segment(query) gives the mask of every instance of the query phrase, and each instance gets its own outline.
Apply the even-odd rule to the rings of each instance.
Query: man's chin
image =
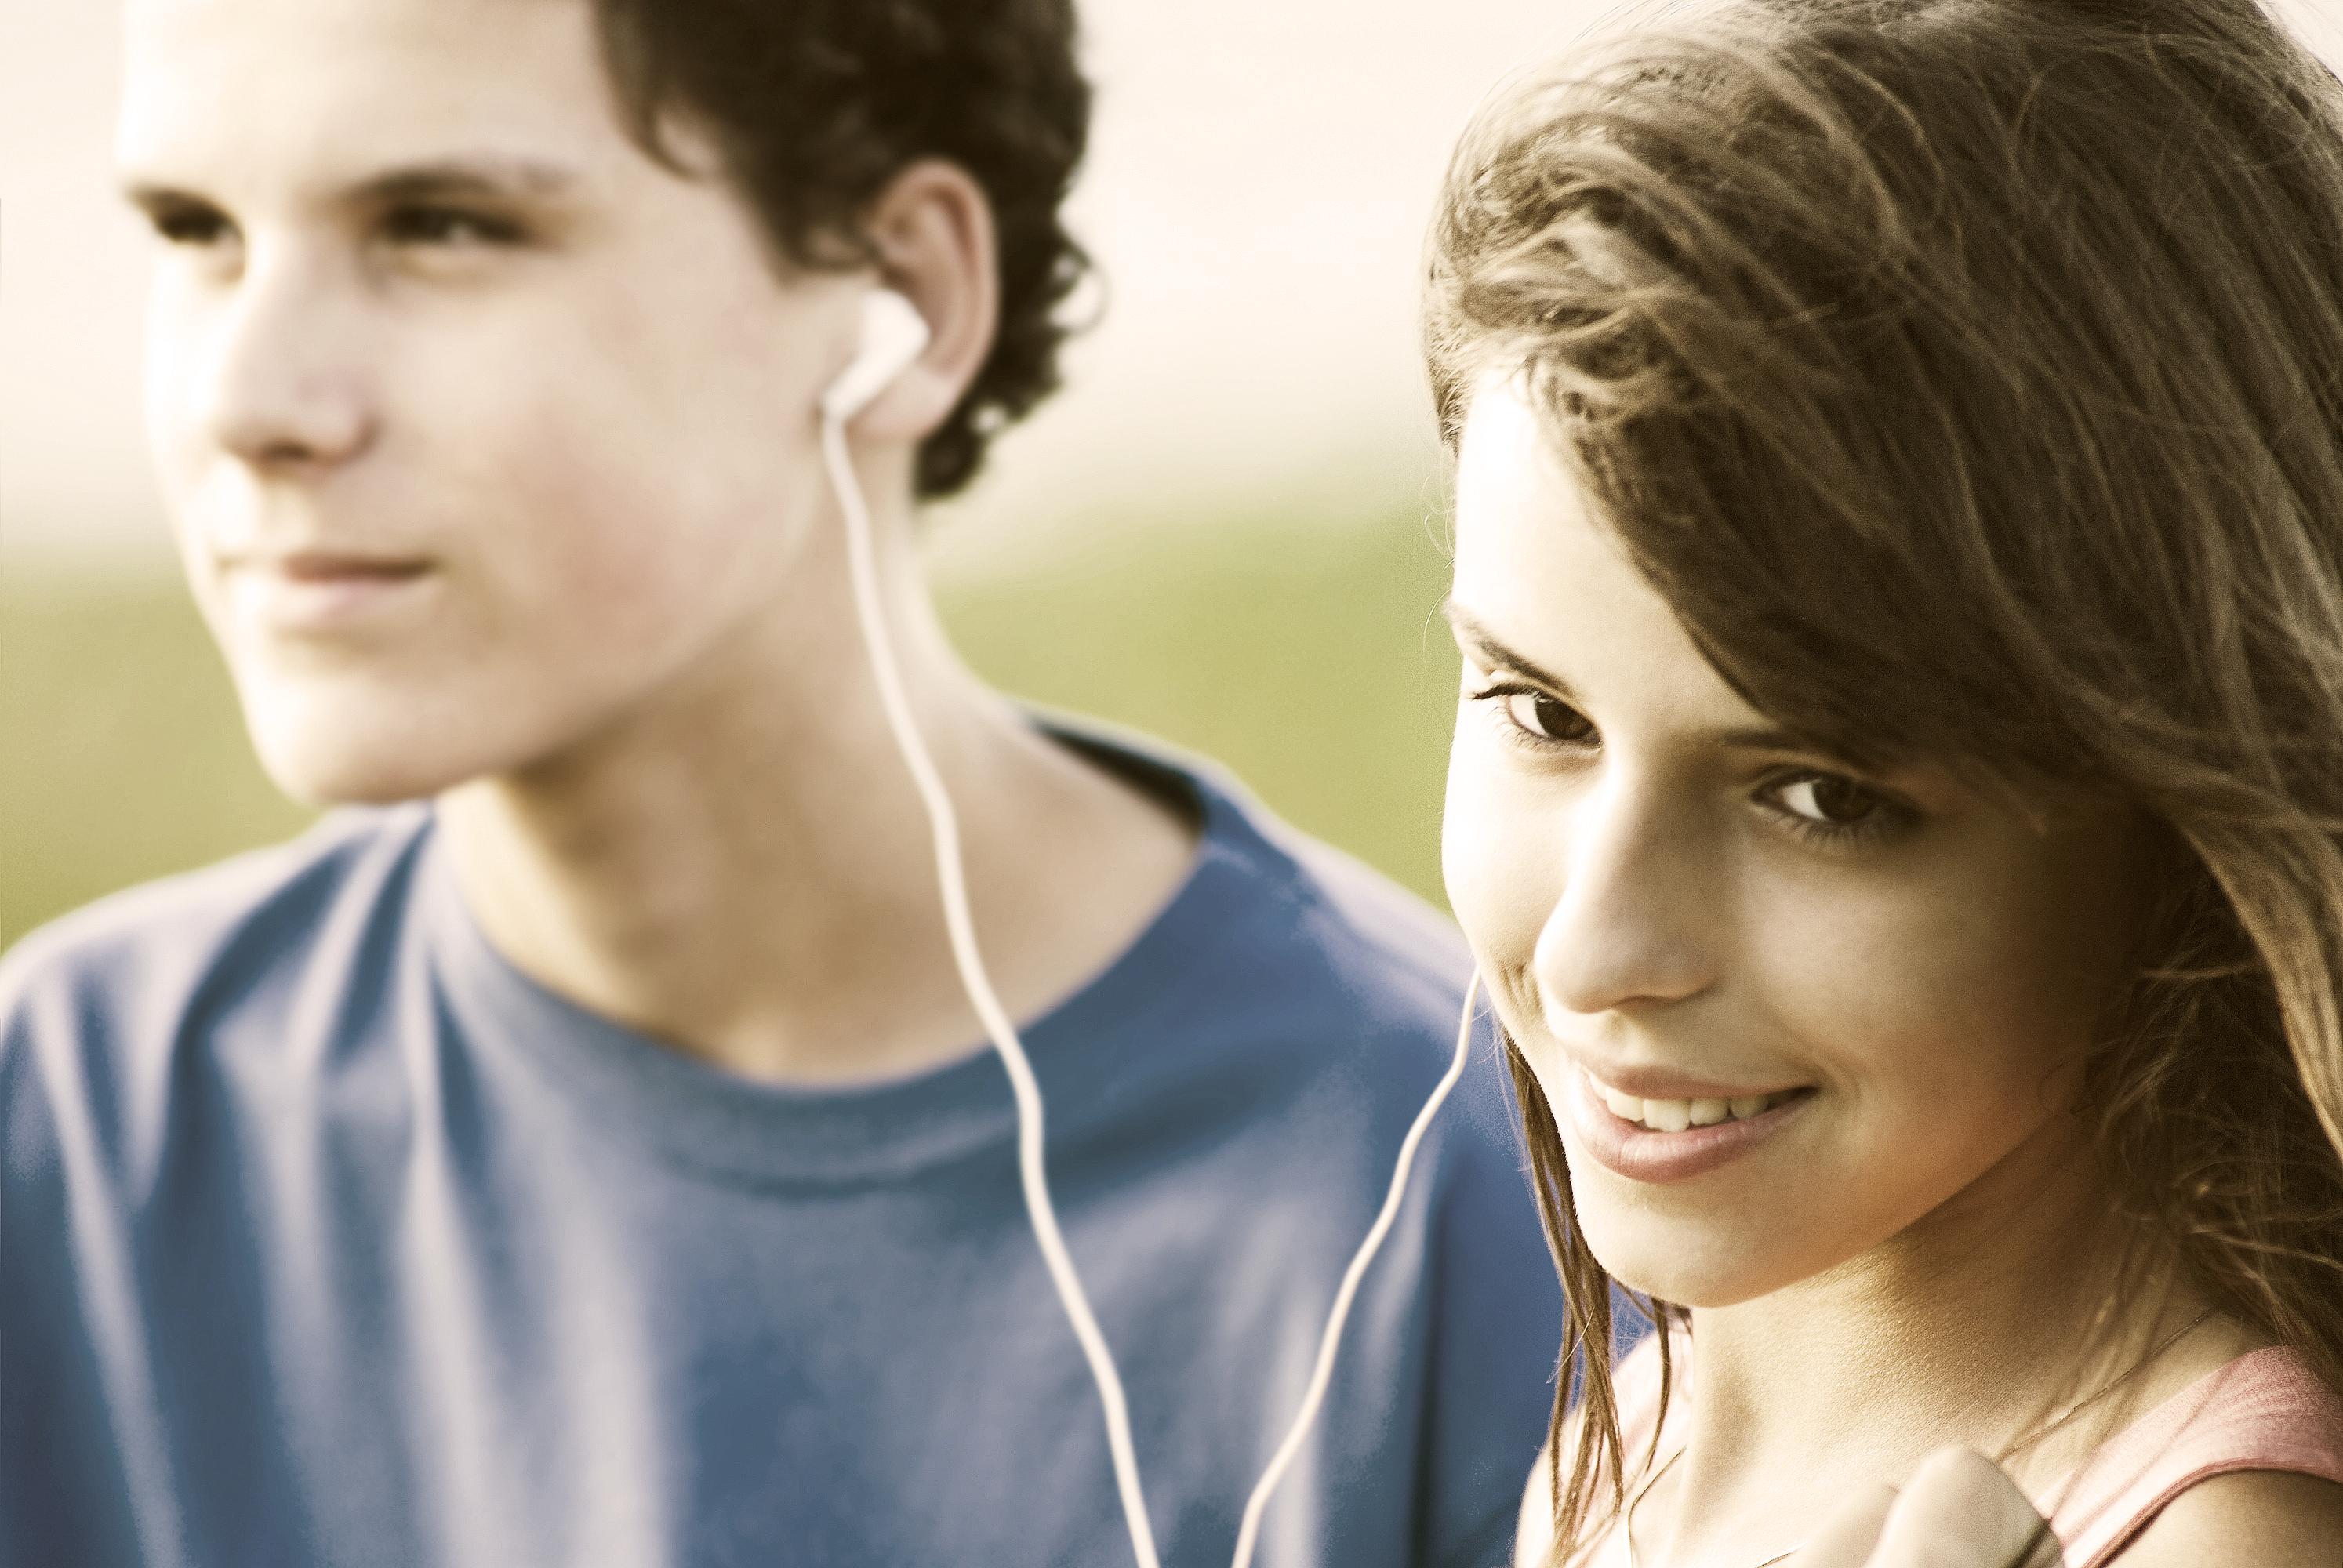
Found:
[[[477,759],[455,757],[427,745],[317,733],[278,735],[255,730],[252,737],[264,771],[279,790],[297,802],[316,809],[360,806],[386,806],[432,798],[488,769]]]

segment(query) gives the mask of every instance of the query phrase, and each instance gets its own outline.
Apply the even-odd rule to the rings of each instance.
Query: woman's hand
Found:
[[[1787,1562],[1786,1568],[2058,1568],[2064,1560],[2050,1529],[2000,1468],[1971,1450],[1947,1447],[1927,1457],[1902,1490],[1884,1486],[1857,1495],[1831,1515],[1816,1536]]]

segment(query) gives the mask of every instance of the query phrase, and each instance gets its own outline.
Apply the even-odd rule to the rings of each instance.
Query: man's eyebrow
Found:
[[[1507,647],[1468,610],[1452,596],[1443,601],[1443,613],[1457,637],[1483,657],[1483,662],[1510,669],[1557,692],[1568,692],[1568,684]]]
[[[181,206],[201,200],[190,193],[163,182],[131,176],[122,180],[118,188],[123,199],[141,210],[151,213],[168,206]]]
[[[470,197],[550,196],[559,195],[578,183],[578,172],[566,166],[536,159],[500,156],[452,159],[394,167],[358,182],[350,194],[360,199],[379,203]]]
[[[564,165],[534,158],[479,155],[393,166],[363,178],[338,195],[338,199],[376,206],[433,201],[556,196],[578,184],[578,171]],[[122,195],[132,204],[144,209],[211,204],[198,192],[169,182],[130,175],[122,181]]]

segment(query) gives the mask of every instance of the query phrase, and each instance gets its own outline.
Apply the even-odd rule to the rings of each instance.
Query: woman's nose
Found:
[[[1532,969],[1545,1007],[1584,1015],[1683,1000],[1704,990],[1714,980],[1711,935],[1721,893],[1715,853],[1699,829],[1638,775],[1619,770],[1604,777],[1570,809],[1561,892],[1539,934]]]

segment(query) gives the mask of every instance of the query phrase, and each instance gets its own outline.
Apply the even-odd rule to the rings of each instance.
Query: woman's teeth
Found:
[[[1657,1131],[1672,1132],[1754,1117],[1787,1101],[1799,1091],[1795,1090],[1770,1094],[1725,1099],[1674,1100],[1638,1099],[1598,1084],[1599,1092],[1614,1116]]]

